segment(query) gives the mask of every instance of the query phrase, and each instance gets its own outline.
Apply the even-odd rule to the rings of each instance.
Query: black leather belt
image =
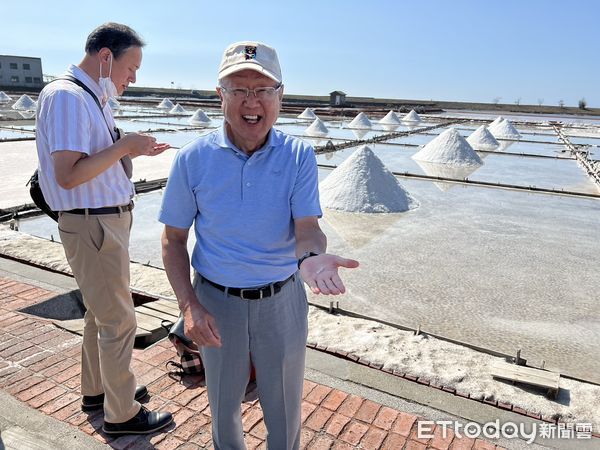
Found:
[[[282,287],[291,280],[293,279],[295,274],[293,274],[285,280],[268,284],[263,286],[251,288],[244,288],[226,287],[216,283],[206,278],[202,277],[202,281],[204,281],[216,288],[231,295],[239,297],[246,300],[256,300],[269,297],[276,294],[281,291]]]
[[[128,204],[128,205],[108,207],[96,208],[87,208],[67,210],[62,212],[71,214],[86,215],[84,214],[94,215],[117,214],[131,211],[134,207],[133,201]]]

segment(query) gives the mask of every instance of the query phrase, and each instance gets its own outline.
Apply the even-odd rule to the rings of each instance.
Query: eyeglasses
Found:
[[[232,98],[236,100],[240,100],[247,99],[252,91],[257,100],[271,100],[276,97],[277,94],[283,85],[281,83],[274,87],[261,87],[253,89],[245,88],[226,88],[222,86],[218,87]]]

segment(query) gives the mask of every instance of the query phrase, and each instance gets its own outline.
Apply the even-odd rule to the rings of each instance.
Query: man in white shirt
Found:
[[[39,178],[44,197],[51,208],[59,213],[58,228],[67,258],[82,294],[86,308],[82,355],[81,393],[83,411],[104,408],[104,432],[112,435],[152,433],[172,423],[171,413],[148,411],[137,402],[148,393],[146,386],[137,386],[130,365],[136,329],[134,306],[129,289],[130,276],[128,247],[132,217],[134,187],[128,171],[131,158],[143,155],[154,156],[169,148],[169,144],[160,144],[151,136],[134,133],[119,138],[110,107],[106,105],[109,98],[123,93],[129,84],[136,82],[136,73],[141,64],[143,41],[132,28],[116,23],[106,23],[93,31],[87,38],[84,58],[78,66],[71,65],[62,79],[48,84],[40,93],[36,118],[36,141],[39,160]]]

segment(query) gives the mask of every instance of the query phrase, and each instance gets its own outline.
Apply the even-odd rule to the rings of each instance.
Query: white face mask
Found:
[[[102,77],[102,64],[100,61],[100,71],[99,84],[102,94],[102,103],[105,104],[109,98],[113,98],[119,95],[116,87],[111,78],[113,57],[111,53],[111,58],[109,68],[109,72],[107,77]]]

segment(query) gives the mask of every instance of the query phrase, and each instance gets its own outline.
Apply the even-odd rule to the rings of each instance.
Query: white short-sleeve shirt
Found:
[[[120,162],[116,162],[105,171],[89,181],[70,189],[65,189],[59,186],[55,179],[54,165],[52,153],[59,151],[76,151],[90,156],[102,151],[113,144],[111,134],[115,124],[110,107],[105,104],[102,113],[92,96],[70,80],[59,80],[48,84],[39,95],[36,117],[36,142],[39,161],[39,177],[44,197],[51,208],[57,212],[79,208],[95,208],[128,204],[134,193],[133,184],[126,175]],[[77,66],[71,65],[66,73],[80,80],[100,98],[101,94],[99,84]]]

